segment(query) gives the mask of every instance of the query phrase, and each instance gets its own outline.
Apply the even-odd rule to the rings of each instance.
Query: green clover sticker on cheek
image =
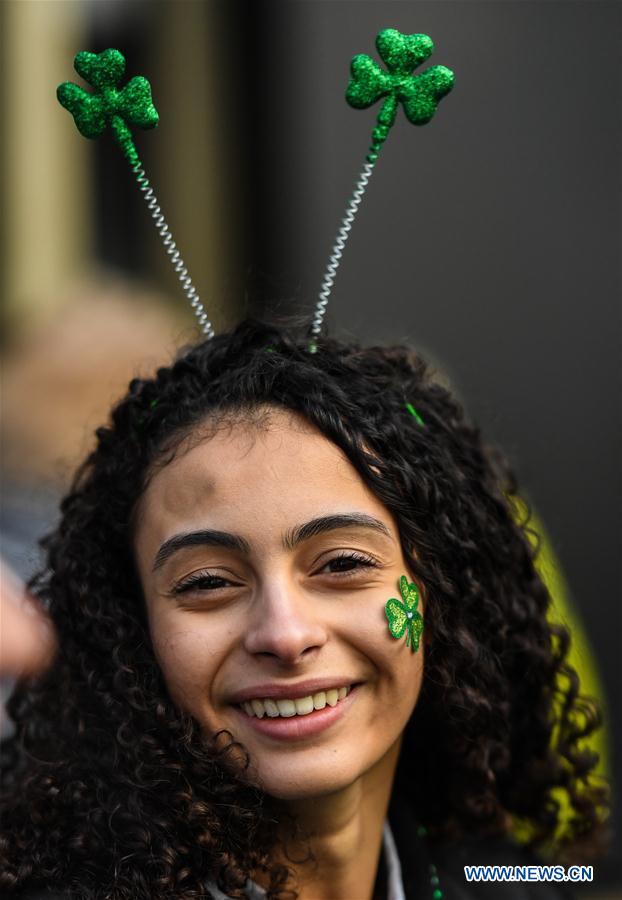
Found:
[[[401,639],[406,632],[406,646],[410,646],[413,653],[418,651],[420,639],[424,625],[423,618],[418,611],[419,593],[416,585],[408,582],[407,577],[402,575],[399,584],[402,601],[393,598],[389,599],[385,606],[385,613],[388,620],[390,633],[396,639]]]

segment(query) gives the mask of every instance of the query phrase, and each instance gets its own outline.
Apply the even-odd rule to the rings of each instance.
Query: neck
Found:
[[[334,900],[345,897],[353,897],[371,900],[381,851],[383,827],[386,817],[400,746],[399,740],[375,766],[350,785],[332,794],[283,803],[286,809],[295,819],[304,838],[292,839],[290,829],[283,836],[283,853],[280,860],[295,872],[299,900]],[[313,858],[307,859],[309,849]]]

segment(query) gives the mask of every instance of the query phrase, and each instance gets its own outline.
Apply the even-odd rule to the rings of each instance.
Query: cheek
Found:
[[[404,647],[399,654],[399,660],[395,672],[395,679],[397,686],[397,692],[400,699],[400,706],[407,719],[411,716],[418,699],[423,680],[424,664],[424,656],[423,641],[418,650],[413,653],[411,649]]]
[[[222,651],[215,636],[197,616],[193,622],[186,616],[180,617],[173,615],[150,615],[150,628],[155,655],[163,674],[170,694],[173,700],[189,712],[196,713],[198,705],[203,706],[208,700],[215,675],[219,667]]]
[[[381,710],[392,719],[406,721],[412,713],[420,691],[423,678],[424,654],[424,640],[422,635],[417,652],[406,646],[406,636],[396,640],[390,633],[383,602],[378,609],[370,610],[368,615],[358,618],[357,639],[359,648],[372,663],[377,674],[376,687],[379,693],[378,698],[381,702]]]
[[[385,650],[384,663],[386,667],[388,690],[390,694],[389,704],[395,716],[405,723],[410,718],[419,696],[423,679],[423,650],[422,646],[415,654],[405,646],[405,638],[401,643],[391,638],[392,644]]]

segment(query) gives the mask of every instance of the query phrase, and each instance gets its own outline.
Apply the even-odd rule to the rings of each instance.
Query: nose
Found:
[[[264,655],[285,664],[292,664],[306,660],[327,641],[327,631],[319,616],[318,610],[313,608],[313,601],[289,581],[284,580],[279,582],[273,581],[262,588],[261,593],[253,605],[246,628],[244,642],[245,649],[252,655]]]

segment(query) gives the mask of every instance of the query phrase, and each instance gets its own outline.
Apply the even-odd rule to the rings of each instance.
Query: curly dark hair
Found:
[[[534,567],[535,554],[513,476],[500,455],[484,446],[478,430],[466,422],[461,407],[413,350],[405,346],[371,347],[324,337],[312,354],[302,330],[248,319],[229,332],[192,347],[149,380],[133,379],[126,396],[113,408],[110,424],[97,430],[97,445],[76,474],[57,529],[43,541],[48,563],[30,585],[49,610],[61,641],[55,665],[44,675],[21,684],[8,705],[17,730],[4,747],[4,833],[0,845],[0,889],[14,891],[33,885],[61,886],[84,898],[205,898],[207,878],[236,899],[253,872],[265,872],[269,898],[283,897],[291,886],[289,869],[274,862],[279,809],[239,767],[249,764],[248,753],[226,732],[206,737],[195,720],[172,704],[153,652],[132,547],[132,514],[154,467],[172,459],[181,441],[202,421],[230,417],[268,404],[300,413],[345,453],[364,481],[397,520],[405,560],[426,589],[426,657],[422,692],[405,733],[395,787],[437,838],[506,833],[520,822],[532,846],[557,858],[582,858],[601,829],[606,793],[593,775],[596,757],[583,740],[600,724],[597,704],[580,696],[577,674],[566,663],[570,635],[547,620],[549,595]],[[407,401],[417,407],[423,426],[407,411]],[[560,816],[561,799],[572,814]],[[427,775],[414,783],[411,772]]]

